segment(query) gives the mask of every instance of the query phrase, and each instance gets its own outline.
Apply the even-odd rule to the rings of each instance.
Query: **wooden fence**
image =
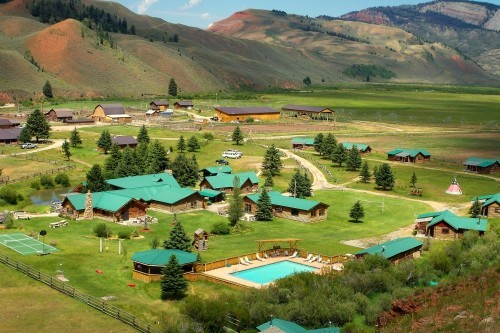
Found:
[[[98,310],[109,316],[119,320],[131,326],[141,332],[150,333],[161,333],[162,331],[153,324],[138,318],[132,314],[112,305],[101,299],[84,293],[66,283],[39,271],[33,267],[30,266],[2,254],[0,254],[0,261],[6,265],[21,272],[30,277],[45,284],[58,291]]]
[[[5,185],[20,182],[26,180],[27,180],[40,176],[44,174],[51,174],[58,173],[62,171],[69,170],[75,168],[75,166],[73,165],[66,165],[61,167],[60,167],[43,171],[44,172],[39,172],[28,175],[22,176],[17,178],[11,179],[8,176],[0,178],[0,185]]]

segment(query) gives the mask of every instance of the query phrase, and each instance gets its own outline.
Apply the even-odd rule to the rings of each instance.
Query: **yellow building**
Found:
[[[95,108],[93,113],[91,117],[93,118],[95,122],[120,123],[132,123],[132,117],[125,113],[124,107],[120,104],[98,104]]]
[[[225,122],[237,121],[240,122],[245,122],[247,119],[252,118],[256,120],[276,120],[280,118],[280,111],[269,107],[216,107],[215,110],[217,116],[220,121]]]

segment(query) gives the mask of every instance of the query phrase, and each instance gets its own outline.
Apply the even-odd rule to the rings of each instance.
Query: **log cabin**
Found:
[[[366,255],[380,255],[389,260],[393,263],[398,263],[406,259],[408,259],[420,257],[420,251],[423,245],[423,243],[416,239],[412,237],[405,237],[388,241],[368,248],[357,252],[356,251],[355,255],[358,259],[363,257]]]
[[[395,161],[403,162],[418,163],[423,163],[430,160],[431,156],[425,149],[407,149],[397,148],[387,153],[388,157],[388,160]]]
[[[490,159],[473,157],[470,157],[462,164],[466,167],[466,171],[473,172],[480,174],[489,174],[496,173],[500,172],[500,161],[497,159]]]

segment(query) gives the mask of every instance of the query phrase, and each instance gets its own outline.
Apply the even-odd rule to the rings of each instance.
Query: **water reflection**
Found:
[[[62,201],[63,197],[64,196],[60,196],[69,192],[73,188],[58,188],[54,189],[48,189],[35,191],[33,195],[30,196],[31,202],[35,205],[41,206],[42,205],[49,205],[55,201]]]

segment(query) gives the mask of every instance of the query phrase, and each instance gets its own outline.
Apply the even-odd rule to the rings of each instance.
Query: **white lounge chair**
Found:
[[[265,259],[261,258],[259,254],[260,253],[256,253],[256,259],[260,261],[265,261]]]
[[[322,257],[318,255],[318,257],[316,261],[316,262],[321,263],[323,261]]]
[[[329,265],[330,264],[330,260],[328,259],[321,262],[324,263],[322,264]]]
[[[239,260],[240,264],[244,265],[248,265],[248,263],[244,261],[244,259],[240,257],[239,256]]]
[[[298,255],[298,251],[296,251],[290,256],[288,257],[290,258],[296,258]]]
[[[252,260],[248,259],[248,258],[246,255],[244,258],[244,261],[248,263],[249,264],[253,264]]]
[[[265,259],[268,259],[269,257],[265,251],[263,254],[263,255]]]
[[[314,256],[312,257],[308,260],[307,261],[311,263],[317,260],[319,256]]]
[[[309,261],[313,256],[314,255],[310,253],[304,260],[305,261]]]

